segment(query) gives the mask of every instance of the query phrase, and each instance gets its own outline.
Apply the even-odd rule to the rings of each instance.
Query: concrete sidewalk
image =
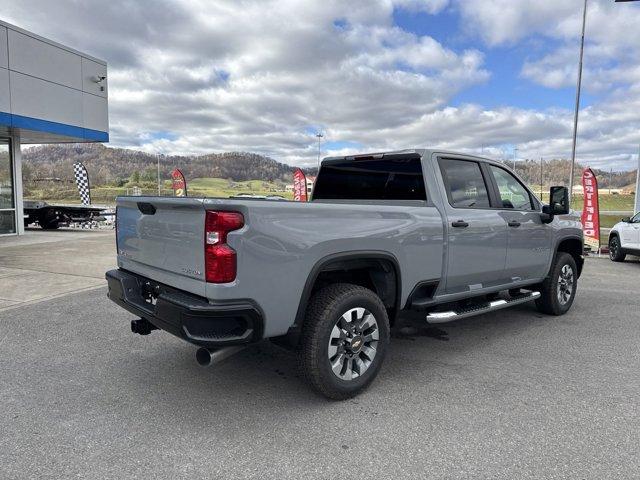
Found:
[[[94,289],[105,285],[104,272],[116,265],[115,244],[115,231],[91,231],[61,230],[55,231],[27,230],[26,235],[0,238],[0,311],[53,298],[71,293]]]

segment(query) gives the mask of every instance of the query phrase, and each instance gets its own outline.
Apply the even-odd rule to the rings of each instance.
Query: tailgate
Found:
[[[194,290],[194,281],[200,281],[204,289],[204,243],[205,213],[202,199],[187,198],[137,197],[118,197],[117,202],[117,233],[118,265],[125,269],[184,290]]]

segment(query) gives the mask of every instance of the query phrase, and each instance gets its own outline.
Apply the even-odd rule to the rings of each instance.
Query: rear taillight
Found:
[[[226,244],[227,240],[227,234],[232,231],[240,229],[244,226],[244,218],[242,214],[238,212],[222,211],[206,211],[205,224],[205,273],[206,281],[212,283],[226,283],[234,281],[236,277],[237,266],[236,251]]]

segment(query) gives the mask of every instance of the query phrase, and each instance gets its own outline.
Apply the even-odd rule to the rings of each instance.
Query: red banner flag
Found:
[[[598,189],[598,184],[596,176],[590,168],[584,170],[582,177],[582,182],[584,194],[584,201],[581,219],[585,239],[585,243],[593,249],[600,249],[600,233],[599,212]]]
[[[176,168],[171,172],[172,182],[172,187],[174,191],[174,196],[179,197],[187,197],[187,187],[185,178],[181,170]]]
[[[294,172],[293,176],[294,184],[294,201],[306,202],[308,200],[307,195],[307,182],[306,177],[303,171],[298,167]]]

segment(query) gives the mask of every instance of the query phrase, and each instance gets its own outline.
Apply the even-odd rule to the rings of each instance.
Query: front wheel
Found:
[[[621,246],[620,240],[617,235],[613,235],[609,240],[609,256],[611,261],[618,262],[624,262],[626,255],[622,249]]]
[[[558,252],[554,264],[551,269],[549,276],[545,279],[541,285],[541,295],[536,301],[536,305],[539,311],[552,315],[563,315],[570,309],[575,297],[577,285],[577,268],[575,260],[570,254],[563,252]]]
[[[317,292],[308,305],[299,348],[300,364],[304,375],[313,388],[321,394],[331,399],[340,400],[352,397],[364,390],[373,380],[379,371],[387,351],[390,335],[388,315],[382,301],[373,291],[357,285],[341,283],[328,286]]]

